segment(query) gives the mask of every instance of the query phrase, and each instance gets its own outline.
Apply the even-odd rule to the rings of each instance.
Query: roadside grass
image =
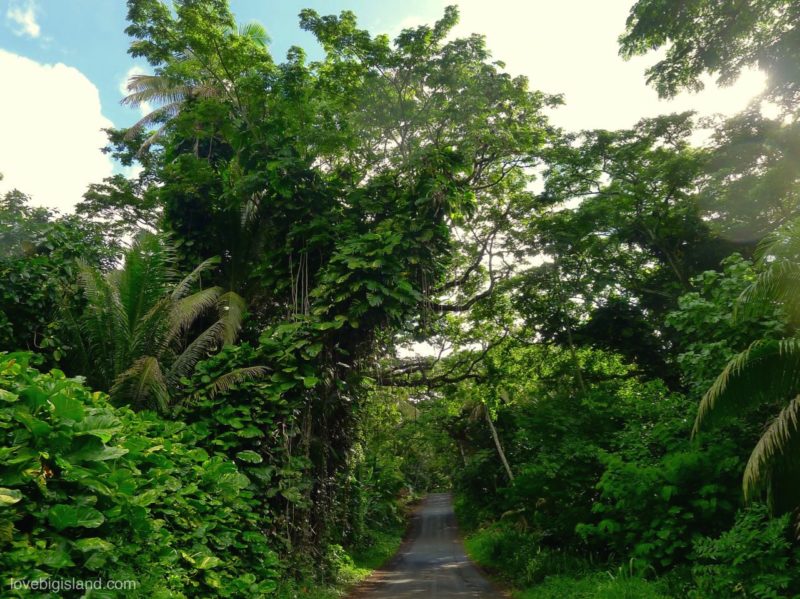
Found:
[[[607,572],[597,572],[592,574],[575,577],[564,575],[547,577],[543,582],[522,591],[515,592],[512,596],[516,599],[562,599],[566,597],[573,599],[672,599],[674,595],[663,594],[660,583],[638,578],[610,578]]]
[[[326,584],[304,581],[286,581],[275,593],[276,599],[339,599],[346,596],[356,585],[371,575],[373,571],[388,561],[397,551],[401,544],[405,530],[402,524],[387,530],[369,531],[370,542],[365,546],[346,550],[336,545],[330,547],[326,559],[330,564],[332,572],[332,579]]]
[[[513,526],[499,522],[474,531],[465,538],[465,548],[470,558],[501,584],[511,588],[514,599],[561,599],[567,597],[571,599],[670,599],[680,596],[670,591],[666,579],[647,580],[624,567],[609,571],[585,559],[563,552],[542,548],[535,534],[518,530]]]

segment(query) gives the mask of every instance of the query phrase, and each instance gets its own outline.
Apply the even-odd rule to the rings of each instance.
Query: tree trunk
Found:
[[[507,460],[501,444],[495,427],[491,419],[489,410],[484,405],[484,411],[486,419],[491,431],[499,456],[508,476],[510,481],[514,482],[514,476]]]
[[[462,441],[458,439],[457,443],[463,463],[464,467],[468,465]]]

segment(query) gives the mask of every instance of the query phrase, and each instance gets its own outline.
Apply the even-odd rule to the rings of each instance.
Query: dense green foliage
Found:
[[[153,74],[133,76],[125,104],[156,107],[129,130],[110,130],[107,151],[125,166],[142,166],[133,180],[117,175],[90,186],[74,217],[31,208],[21,191],[0,200],[0,581],[103,577],[137,582],[134,597],[333,597],[387,559],[399,544],[409,503],[428,490],[453,490],[470,554],[525,597],[777,597],[797,594],[800,424],[800,249],[797,7],[783,0],[672,3],[638,0],[620,43],[625,57],[668,47],[648,76],[663,96],[696,87],[707,72],[727,83],[747,66],[758,65],[769,75],[769,89],[741,115],[714,123],[714,137],[702,147],[692,143],[699,124],[692,112],[647,118],[625,130],[558,131],[543,115],[562,101],[505,72],[479,37],[453,38],[458,12],[451,6],[437,23],[405,29],[393,40],[361,30],[352,12],[329,17],[303,9],[299,22],[324,49],[318,62],[294,46],[281,63],[272,56],[260,24],[238,25],[224,0],[128,0],[130,55],[148,61]],[[762,99],[778,103],[781,118],[769,119],[759,111]]]
[[[45,575],[67,578],[104,578],[138,583],[133,597],[181,597],[213,594],[242,597],[264,594],[275,587],[277,560],[261,532],[266,523],[258,511],[248,478],[225,455],[209,453],[197,446],[198,433],[181,422],[166,421],[149,412],[134,413],[128,408],[113,408],[104,394],[87,390],[80,382],[54,370],[45,376],[29,365],[30,354],[13,354],[0,357],[1,408],[0,419],[4,441],[0,462],[0,497],[3,503],[1,568],[6,586],[10,578],[36,580]]]

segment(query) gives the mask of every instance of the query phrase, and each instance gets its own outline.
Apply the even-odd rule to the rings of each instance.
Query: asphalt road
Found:
[[[414,515],[409,536],[396,556],[355,592],[352,597],[360,599],[395,599],[414,598],[457,599],[476,598],[483,599],[503,597],[474,566],[465,555],[463,546],[459,538],[450,494],[431,494],[423,502]]]

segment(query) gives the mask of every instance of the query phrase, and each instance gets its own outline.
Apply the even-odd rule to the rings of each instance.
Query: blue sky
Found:
[[[495,57],[506,62],[510,73],[528,75],[532,88],[565,95],[567,104],[550,115],[555,123],[568,129],[629,127],[642,117],[693,108],[702,114],[731,114],[742,109],[763,84],[763,77],[757,72],[746,73],[732,88],[718,89],[710,80],[707,90],[698,94],[683,94],[671,102],[660,101],[644,81],[644,69],[656,59],[652,56],[625,62],[617,54],[617,39],[633,0],[339,0],[230,0],[231,7],[240,22],[258,21],[268,29],[274,58],[281,59],[290,45],[302,45],[313,58],[321,52],[310,35],[299,29],[297,15],[302,8],[313,8],[326,15],[352,9],[363,26],[376,33],[398,34],[402,28],[431,22],[441,15],[446,4],[458,3],[462,17],[455,34],[483,33]],[[11,82],[0,96],[0,171],[6,178],[0,182],[0,193],[14,187],[32,195],[34,203],[69,210],[79,200],[87,185],[109,175],[116,167],[98,150],[104,144],[103,127],[129,125],[140,118],[139,112],[119,105],[127,75],[148,70],[146,63],[133,61],[127,54],[129,40],[124,33],[126,8],[124,0],[0,0],[0,77]]]
[[[30,58],[40,63],[62,63],[76,68],[98,87],[104,115],[118,126],[130,124],[138,119],[136,112],[120,105],[119,83],[134,64],[147,68],[145,61],[136,63],[127,55],[129,39],[125,34],[127,8],[124,0],[39,0],[35,2],[0,0],[0,12],[4,18],[0,32],[0,49]],[[319,57],[320,50],[309,33],[299,30],[298,13],[303,8],[313,8],[324,14],[338,13],[342,10],[353,10],[365,26],[381,31],[395,28],[407,15],[419,15],[434,20],[440,13],[441,3],[422,0],[339,1],[333,0],[232,0],[231,7],[239,22],[258,21],[267,28],[271,41],[271,49],[276,60],[283,58],[290,45],[301,45],[314,57]],[[35,36],[19,32],[22,28],[20,22],[8,16],[13,10],[32,11],[39,33]]]

